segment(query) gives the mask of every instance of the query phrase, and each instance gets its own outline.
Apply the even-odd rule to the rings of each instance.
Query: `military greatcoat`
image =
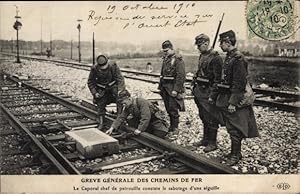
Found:
[[[222,59],[217,52],[212,50],[208,50],[208,51],[201,54],[199,58],[198,68],[196,74],[194,78],[194,84],[193,89],[194,99],[198,107],[199,111],[199,115],[203,122],[217,127],[219,123],[224,123],[221,112],[216,106],[208,103],[208,98],[211,98],[215,102],[218,95],[218,89],[217,84],[221,82],[222,70],[222,66],[223,62]]]
[[[97,93],[99,93],[101,97],[97,98],[94,98],[94,101],[97,105],[98,111],[100,115],[104,115],[105,113],[105,108],[108,104],[117,102],[118,94],[119,92],[124,90],[125,88],[125,84],[124,77],[123,77],[119,68],[115,62],[109,62],[108,66],[109,67],[105,69],[101,69],[99,65],[97,64],[92,67],[88,78],[88,86],[93,96]]]
[[[132,102],[130,106],[128,108],[124,108],[122,112],[114,122],[111,126],[115,129],[119,129],[120,125],[126,121],[128,121],[128,117],[130,116],[131,122],[134,125],[131,127],[134,127],[141,131],[141,132],[146,131],[155,135],[162,136],[164,136],[168,131],[166,124],[159,116],[158,111],[159,111],[157,107],[147,100],[143,98],[132,98]]]
[[[247,62],[242,53],[240,53],[236,48],[227,53],[224,63],[223,72],[222,76],[224,81],[223,83],[229,86],[229,90],[221,90],[217,98],[217,106],[222,109],[222,113],[225,119],[226,123],[226,128],[229,130],[239,130],[246,137],[256,137],[259,135],[252,105],[241,107],[238,106],[243,98],[248,80],[247,79],[248,74],[247,67]],[[233,114],[228,112],[228,108],[229,104],[236,105],[236,110]]]
[[[159,87],[163,99],[166,107],[167,112],[174,117],[178,117],[178,113],[175,113],[179,110],[178,109],[181,111],[185,111],[184,101],[182,95],[185,91],[184,87],[185,77],[185,65],[182,56],[175,54],[173,55],[164,57],[163,60],[161,71],[161,77]],[[172,97],[171,96],[172,91],[176,91],[178,94],[178,96],[174,98]]]

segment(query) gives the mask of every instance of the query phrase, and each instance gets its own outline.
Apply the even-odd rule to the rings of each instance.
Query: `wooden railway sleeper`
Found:
[[[59,142],[52,145],[57,148],[60,152],[63,151],[68,151],[72,152],[76,151],[76,142],[60,142],[62,141]]]
[[[33,152],[32,162],[34,163],[39,162],[41,162],[41,158],[42,154],[39,150],[37,150]]]
[[[54,168],[53,164],[49,163],[44,163],[41,167],[40,171],[42,175],[43,174],[49,174],[51,171],[54,175],[56,173],[56,169]]]
[[[71,130],[73,129],[61,121],[59,120],[56,122],[61,125],[65,128],[69,130]],[[65,132],[63,130],[60,131]]]
[[[164,152],[163,153],[164,159],[169,160],[172,158],[177,156],[177,153],[173,152],[170,152],[166,151]]]
[[[174,161],[167,167],[171,170],[174,171],[179,171],[184,170],[188,167],[182,163]]]
[[[31,148],[32,146],[32,141],[29,139],[23,141],[27,143],[23,143],[25,144],[21,147],[21,150],[27,150]]]
[[[67,159],[55,146],[48,141],[44,135],[41,136],[42,143],[56,159],[64,168],[68,173],[69,174],[80,174],[80,173]]]

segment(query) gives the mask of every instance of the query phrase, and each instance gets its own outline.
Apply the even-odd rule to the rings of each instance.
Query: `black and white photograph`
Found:
[[[37,193],[194,193],[210,192],[235,193],[268,192],[279,193],[300,193],[300,167],[300,100],[299,70],[300,66],[300,0],[270,0],[208,1],[0,1],[0,193]]]

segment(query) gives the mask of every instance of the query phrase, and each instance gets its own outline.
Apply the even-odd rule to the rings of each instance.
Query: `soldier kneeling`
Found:
[[[168,133],[168,129],[162,119],[158,116],[159,111],[158,107],[153,104],[147,100],[143,98],[132,98],[129,92],[126,90],[119,93],[119,100],[123,107],[121,114],[119,114],[117,118],[113,123],[109,130],[106,131],[107,134],[111,134],[114,129],[118,129],[122,123],[126,122],[132,127],[137,128],[134,133],[137,135],[145,131],[159,137],[163,138]]]

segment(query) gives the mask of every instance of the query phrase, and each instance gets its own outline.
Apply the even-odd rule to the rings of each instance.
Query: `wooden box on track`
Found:
[[[118,153],[119,151],[119,144],[118,140],[108,135],[101,131],[100,131],[96,128],[90,128],[86,129],[73,131],[69,131],[65,132],[66,136],[70,137],[76,141],[76,147],[77,151],[87,158],[91,158],[100,157],[105,154],[111,154]]]

